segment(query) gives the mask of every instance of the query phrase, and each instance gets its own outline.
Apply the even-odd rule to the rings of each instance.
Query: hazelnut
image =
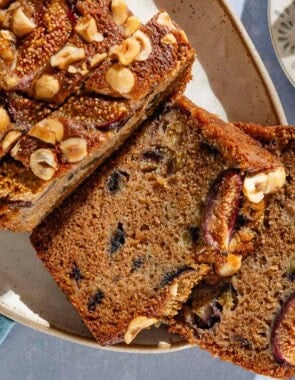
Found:
[[[61,142],[60,147],[61,150],[64,155],[69,163],[76,163],[81,161],[86,157],[88,153],[87,148],[87,142],[81,138],[70,138],[66,140]]]
[[[277,191],[284,186],[286,179],[286,173],[284,168],[281,167],[267,173],[260,173],[251,176],[247,176],[244,181],[243,188],[243,193],[251,202],[256,203],[260,203],[263,199],[265,194],[269,194]]]
[[[121,94],[127,94],[131,92],[135,84],[135,77],[131,70],[119,64],[115,64],[107,71],[106,76],[106,80],[108,84],[112,87],[112,89]]]
[[[111,8],[112,12],[112,16],[114,20],[117,25],[123,25],[126,21],[128,17],[128,8],[125,0],[112,0]]]
[[[229,277],[235,274],[240,270],[242,263],[242,256],[238,255],[229,254],[227,259],[227,263],[224,264],[216,268],[217,273],[222,277]]]
[[[6,153],[7,152],[8,152],[22,135],[23,134],[19,131],[10,130],[5,136],[1,143],[2,151]]]
[[[57,160],[55,153],[53,151],[49,149],[39,149],[32,153],[30,159],[30,167],[33,173],[39,178],[45,181],[47,181],[51,180],[55,173],[58,167]]]
[[[178,294],[178,284],[177,282],[175,283],[174,284],[170,286],[170,293],[173,298],[176,298]]]
[[[133,62],[140,52],[141,48],[141,46],[139,42],[131,37],[131,38],[126,39],[121,45],[117,45],[110,49],[110,55],[117,57],[119,61],[122,65],[129,65]]]
[[[19,7],[15,12],[12,18],[12,29],[15,34],[20,37],[24,36],[28,34],[33,31],[36,27],[35,21],[31,19],[24,13],[23,8]]]
[[[58,79],[50,75],[44,74],[36,81],[35,88],[35,93],[37,98],[42,99],[50,99],[54,97],[59,91],[60,89],[60,85]]]
[[[0,37],[1,37],[6,40],[13,42],[16,42],[16,36],[11,31],[5,30],[1,30],[0,33]]]
[[[96,20],[92,17],[88,15],[78,19],[77,23],[75,27],[75,30],[80,37],[87,42],[91,42],[94,41],[99,42],[103,40],[104,39],[103,34],[98,32]]]
[[[140,53],[137,55],[136,60],[139,61],[144,61],[148,59],[152,51],[152,46],[150,38],[144,33],[142,31],[138,30],[138,31],[134,33],[134,34],[131,38],[136,40],[140,43],[141,47]]]
[[[141,24],[140,20],[135,16],[129,16],[125,24],[125,36],[129,37],[130,36],[132,35],[140,28]]]
[[[28,134],[33,137],[37,138],[42,141],[54,145],[62,140],[64,135],[64,126],[59,120],[51,118],[48,118],[38,123],[32,127]]]
[[[171,29],[173,29],[175,30],[176,28],[171,19],[168,13],[166,12],[161,12],[158,17],[157,22],[159,25],[165,26]]]
[[[93,56],[90,60],[90,67],[93,68],[97,66],[105,60],[108,56],[106,53],[100,53],[102,54],[97,54]]]
[[[6,110],[2,107],[0,107],[0,133],[6,130],[10,124],[10,118]]]
[[[168,44],[166,45],[173,44],[177,44],[177,41],[175,37],[172,33],[169,33],[162,37],[161,42],[164,44]]]
[[[79,48],[74,45],[69,44],[64,47],[56,54],[51,57],[50,62],[52,67],[57,67],[61,70],[63,70],[67,68],[70,64],[80,61],[85,58],[85,52],[83,48]]]
[[[2,38],[0,38],[0,56],[3,60],[8,61],[12,61],[14,58],[14,51],[9,40]]]
[[[79,71],[78,70],[75,66],[70,65],[67,70],[69,72],[67,73],[75,74]]]
[[[143,329],[146,329],[150,327],[158,322],[156,318],[148,318],[144,316],[138,316],[131,321],[124,336],[124,340],[126,344],[130,344]]]

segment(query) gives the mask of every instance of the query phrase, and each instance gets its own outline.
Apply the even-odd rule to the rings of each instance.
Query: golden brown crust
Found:
[[[238,122],[240,123],[235,123],[236,126],[254,138],[260,141],[264,142],[269,143],[273,141],[282,142],[280,143],[288,142],[295,139],[295,126],[268,126],[258,125],[246,123],[242,123]]]

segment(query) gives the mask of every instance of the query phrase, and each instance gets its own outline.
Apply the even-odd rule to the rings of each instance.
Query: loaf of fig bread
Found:
[[[295,167],[294,163],[295,151],[295,127],[267,127],[238,123],[237,126],[262,142],[264,146],[284,163],[287,175],[287,181],[285,187],[275,194],[267,196],[265,213],[262,224],[258,227],[254,253],[244,260],[241,270],[231,278],[219,282],[213,285],[205,281],[196,286],[189,301],[172,323],[171,331],[178,332],[192,343],[196,344],[222,359],[237,364],[257,373],[276,378],[292,378],[295,374]],[[248,220],[244,218],[243,223]]]
[[[242,258],[251,253],[256,236],[254,227],[260,225],[264,210],[263,194],[277,190],[285,181],[284,167],[280,161],[253,139],[232,124],[226,123],[194,105],[185,99],[176,97],[170,100],[161,111],[150,120],[104,165],[57,209],[34,230],[31,241],[44,265],[67,296],[99,343],[105,345],[124,341],[129,345],[140,331],[150,326],[169,322],[188,298],[194,285],[206,278],[212,282],[217,278],[230,276],[240,269]],[[263,173],[267,184],[259,195],[254,185]],[[242,225],[237,221],[244,216],[250,218]]]
[[[170,18],[166,12],[161,12],[145,25],[140,24],[139,20],[131,14],[123,0],[107,0],[63,1],[53,0],[49,1],[28,1],[12,2],[8,7],[1,10],[3,31],[2,37],[7,43],[5,53],[0,49],[1,72],[0,79],[1,96],[0,119],[0,215],[0,228],[18,231],[30,231],[52,209],[115,150],[119,147],[138,125],[153,112],[156,107],[172,90],[183,87],[188,79],[195,54],[184,33]],[[10,49],[13,60],[7,60],[5,55]]]

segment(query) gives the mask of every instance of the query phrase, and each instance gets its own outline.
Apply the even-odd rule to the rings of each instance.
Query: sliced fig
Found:
[[[237,219],[241,202],[241,197],[243,181],[240,172],[234,169],[230,169],[221,173],[211,187],[208,194],[205,205],[204,219],[202,229],[202,237],[205,242],[214,248],[224,252],[228,251],[229,244],[233,234]]]
[[[293,294],[282,307],[280,312],[276,319],[273,327],[271,340],[273,353],[275,358],[281,363],[287,364],[295,367],[295,294]]]

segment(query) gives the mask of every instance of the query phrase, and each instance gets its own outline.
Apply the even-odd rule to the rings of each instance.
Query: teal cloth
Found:
[[[15,322],[1,315],[0,316],[0,345],[5,340],[8,334],[9,334],[15,323]]]

